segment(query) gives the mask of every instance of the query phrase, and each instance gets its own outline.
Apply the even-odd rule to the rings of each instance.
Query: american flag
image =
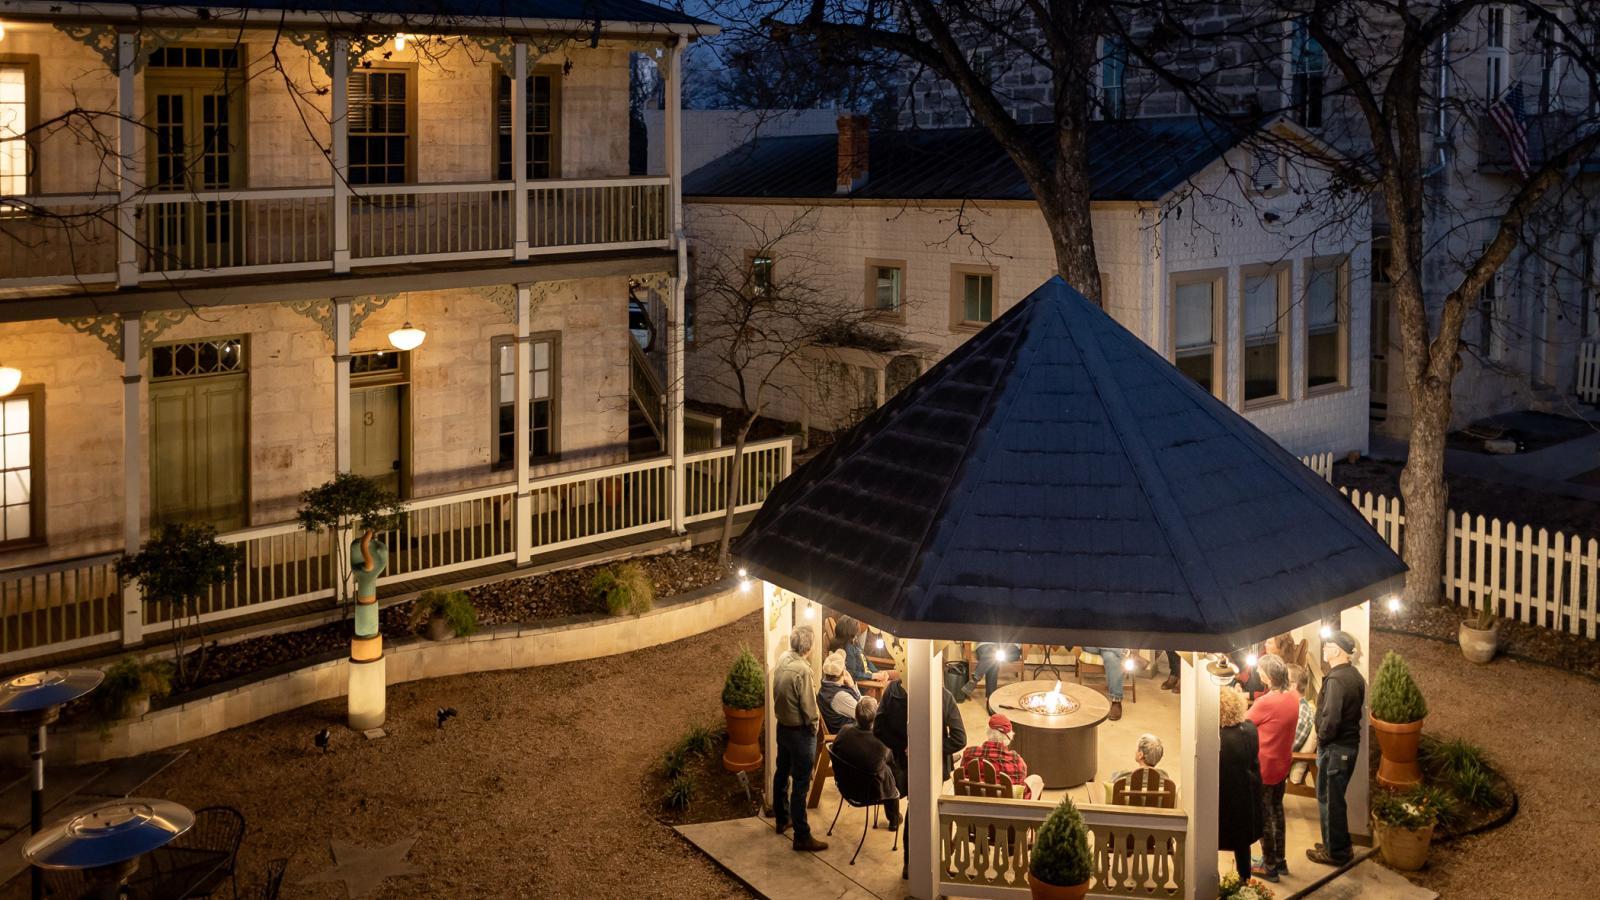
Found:
[[[1529,174],[1530,168],[1527,121],[1524,111],[1523,93],[1520,85],[1514,85],[1491,104],[1488,113],[1507,143],[1512,161],[1519,173],[1525,176]]]

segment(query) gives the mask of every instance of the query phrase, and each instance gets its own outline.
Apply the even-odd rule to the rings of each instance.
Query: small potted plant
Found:
[[[1458,643],[1465,658],[1474,663],[1485,664],[1492,661],[1498,649],[1499,621],[1494,609],[1492,598],[1486,595],[1481,598],[1479,607],[1461,622],[1458,631]]]
[[[630,562],[611,566],[601,570],[591,579],[590,590],[604,602],[609,613],[614,616],[629,615],[641,615],[651,609],[654,601],[654,586],[642,566],[637,563]]]
[[[466,637],[477,629],[477,612],[465,591],[428,590],[424,592],[413,602],[409,620],[409,629],[414,632],[424,631],[429,640],[440,641],[453,637]]]
[[[724,768],[731,772],[752,771],[761,767],[764,755],[759,744],[764,714],[766,684],[763,669],[748,648],[744,648],[729,671],[722,694],[722,700],[727,726],[728,744],[723,757]]]
[[[1092,859],[1089,848],[1086,828],[1081,815],[1069,797],[1064,797],[1037,830],[1029,867],[1028,880],[1032,897],[1036,900],[1076,900],[1086,895],[1090,885]]]
[[[1415,871],[1425,865],[1435,826],[1450,799],[1447,795],[1437,789],[1420,785],[1406,793],[1378,792],[1372,799],[1373,836],[1386,864],[1401,871]]]
[[[1418,747],[1424,720],[1427,714],[1427,705],[1404,660],[1399,654],[1389,651],[1384,657],[1373,683],[1370,718],[1379,743],[1381,758],[1377,776],[1381,785],[1392,790],[1407,790],[1421,783],[1421,771],[1417,761]]]
[[[126,657],[107,669],[100,687],[91,695],[91,702],[100,721],[107,726],[119,720],[140,718],[149,711],[151,699],[165,697],[172,691],[173,667],[167,661],[155,660],[142,662],[134,657]]]
[[[1256,878],[1241,879],[1236,872],[1230,871],[1220,877],[1218,894],[1219,900],[1274,900],[1275,895],[1266,883]]]

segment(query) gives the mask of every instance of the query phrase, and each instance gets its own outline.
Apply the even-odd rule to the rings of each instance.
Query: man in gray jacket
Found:
[[[771,678],[774,710],[777,722],[775,775],[771,798],[778,834],[784,834],[792,823],[794,828],[793,849],[814,852],[826,849],[828,845],[812,837],[806,814],[807,795],[814,770],[819,712],[816,699],[818,687],[808,658],[815,639],[813,629],[805,624],[794,629],[790,637],[790,649],[783,654],[774,668]]]

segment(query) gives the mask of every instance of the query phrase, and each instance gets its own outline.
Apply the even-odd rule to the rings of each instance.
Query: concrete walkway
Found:
[[[160,752],[96,765],[51,767],[46,754],[44,821],[47,825],[89,807],[114,799],[133,795],[152,778],[184,755],[186,750]],[[30,836],[31,794],[29,773],[23,769],[7,766],[0,774],[0,884],[7,883],[28,869],[21,849]]]
[[[678,826],[674,829],[757,895],[774,900],[898,900],[903,894],[885,896],[871,891],[817,854],[794,852],[789,841],[774,838],[772,824],[755,817]]]
[[[1311,892],[1294,896],[1310,900],[1436,900],[1439,896],[1436,892],[1413,884],[1398,873],[1385,867],[1372,858],[1368,858],[1325,885]]]

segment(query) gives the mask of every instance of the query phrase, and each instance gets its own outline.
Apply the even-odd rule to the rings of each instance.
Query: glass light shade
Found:
[[[415,327],[407,321],[403,327],[389,333],[388,337],[391,344],[397,349],[403,351],[410,351],[421,345],[425,340],[426,332]]]
[[[394,47],[397,52],[404,52],[409,35],[403,33],[396,33],[393,40]]]
[[[20,385],[22,374],[20,370],[9,366],[0,366],[0,396],[5,396],[14,392]]]

